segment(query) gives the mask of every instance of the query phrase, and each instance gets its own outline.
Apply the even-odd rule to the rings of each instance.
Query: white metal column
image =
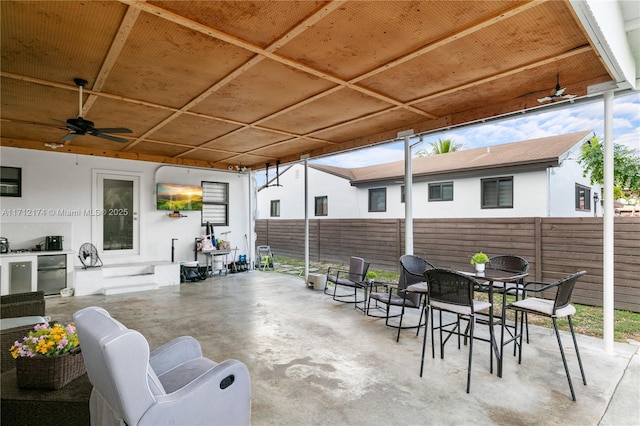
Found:
[[[304,160],[304,202],[305,224],[305,240],[304,263],[304,268],[305,286],[308,281],[309,277],[309,227],[308,186],[308,155]]]
[[[613,138],[613,101],[614,95],[613,91],[606,91],[604,95],[604,185],[603,228],[603,336],[605,353],[613,353],[614,334],[613,330],[614,318],[614,201],[613,189],[614,185]]]
[[[412,167],[411,154],[410,137],[414,134],[412,129],[397,133],[397,137],[404,137],[405,169],[404,185],[405,205],[405,250],[404,254],[408,254],[413,255],[413,231],[412,198]]]

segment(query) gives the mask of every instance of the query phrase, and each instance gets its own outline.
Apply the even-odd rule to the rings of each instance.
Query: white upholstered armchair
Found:
[[[115,424],[124,425],[214,425],[248,425],[251,421],[249,373],[245,365],[235,359],[218,363],[203,357],[199,342],[190,336],[179,337],[150,352],[147,340],[139,332],[127,328],[99,307],[88,307],[77,312],[73,315],[89,378],[93,388],[90,403],[91,425]]]

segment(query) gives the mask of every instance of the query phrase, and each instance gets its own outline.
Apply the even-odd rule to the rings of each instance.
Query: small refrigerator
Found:
[[[60,294],[60,290],[66,287],[66,255],[38,255],[38,268],[37,272],[38,276],[37,286],[39,291],[44,291],[45,295]]]

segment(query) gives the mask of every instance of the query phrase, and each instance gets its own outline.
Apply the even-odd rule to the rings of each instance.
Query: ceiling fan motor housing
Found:
[[[77,117],[79,118],[72,118],[67,120],[67,123],[75,127],[80,129],[84,132],[90,131],[94,126],[94,124],[92,121],[83,119],[82,117]]]

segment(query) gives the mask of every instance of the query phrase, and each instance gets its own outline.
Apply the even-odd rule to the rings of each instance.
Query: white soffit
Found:
[[[625,33],[625,20],[622,14],[621,7],[622,2],[616,1],[588,0],[570,0],[570,3],[588,35],[598,52],[618,83],[628,83],[618,85],[622,90],[630,87],[634,90],[638,90],[638,77],[637,72],[640,67],[640,60],[638,53],[634,59],[628,36],[632,37],[639,31],[635,28]],[[629,6],[637,5],[639,3],[632,1]]]

